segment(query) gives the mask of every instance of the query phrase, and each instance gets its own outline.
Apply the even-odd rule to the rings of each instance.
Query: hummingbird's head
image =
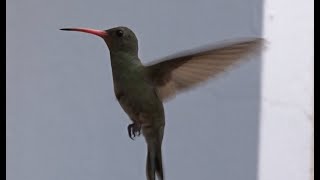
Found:
[[[138,41],[133,31],[126,27],[117,27],[106,30],[99,30],[87,28],[64,28],[59,30],[72,31],[76,31],[83,32],[95,35],[100,37],[103,38],[107,45],[111,53],[112,52],[121,52],[138,53]]]

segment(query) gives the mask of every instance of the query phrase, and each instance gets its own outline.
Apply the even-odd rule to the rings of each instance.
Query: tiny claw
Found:
[[[129,127],[127,127],[129,138],[131,138],[133,141],[134,139],[134,137],[139,136],[141,133],[141,128],[140,124],[133,123],[127,126]]]
[[[134,140],[134,138],[132,137],[135,137],[131,135],[133,135],[132,132],[133,134],[132,130],[133,126],[132,128],[133,124],[129,124],[131,125],[128,125],[127,130],[128,130],[128,134],[130,139]]]

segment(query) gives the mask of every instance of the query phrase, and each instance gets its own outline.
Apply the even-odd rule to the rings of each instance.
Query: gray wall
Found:
[[[146,148],[142,136],[133,142],[128,138],[126,128],[130,121],[118,104],[114,96],[108,50],[101,39],[86,34],[62,32],[58,28],[69,27],[88,27],[106,29],[120,25],[128,26],[134,30],[139,39],[141,58],[145,63],[177,52],[226,39],[261,35],[261,14],[262,4],[261,0],[228,0],[178,1],[166,0],[153,2],[149,0],[105,1],[64,0],[46,1],[34,0],[26,1],[12,0],[7,2],[7,60],[7,104],[7,180],[100,180],[145,179],[145,164]],[[179,95],[172,101],[165,104],[166,114],[166,125],[163,149],[166,179],[186,179],[255,180],[257,175],[258,127],[260,96],[260,63],[258,59],[253,59],[203,86]]]

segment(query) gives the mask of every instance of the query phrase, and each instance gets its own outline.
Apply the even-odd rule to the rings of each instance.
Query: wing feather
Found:
[[[163,101],[172,98],[178,93],[191,88],[209,79],[214,77],[227,70],[233,65],[242,60],[247,58],[247,56],[255,53],[262,47],[264,39],[256,38],[235,43],[231,43],[217,47],[212,47],[202,51],[194,52],[190,52],[186,54],[171,58],[169,57],[154,64],[146,66],[147,78],[156,88],[159,96]]]

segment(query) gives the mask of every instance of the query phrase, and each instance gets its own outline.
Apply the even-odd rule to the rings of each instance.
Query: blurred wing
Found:
[[[190,52],[185,55],[181,55],[177,57],[164,59],[157,63],[146,66],[146,70],[148,79],[156,88],[159,96],[163,101],[167,100],[182,91],[187,90],[210,78],[214,77],[228,69],[231,66],[240,60],[245,58],[249,55],[259,50],[263,42],[263,39],[253,39],[221,46],[219,47],[211,48],[194,53]]]

